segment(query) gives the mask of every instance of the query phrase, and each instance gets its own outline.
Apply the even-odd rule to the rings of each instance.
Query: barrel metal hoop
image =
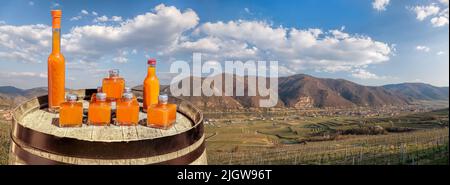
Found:
[[[34,165],[72,165],[70,164],[44,158],[40,156],[38,156],[27,151],[21,147],[13,141],[11,144],[12,144],[11,148],[13,153],[22,161],[23,161],[27,164]],[[151,165],[183,165],[192,163],[200,157],[205,151],[205,144],[204,141],[201,145],[191,152],[185,155],[172,159],[165,161],[163,161],[158,163],[148,164]]]

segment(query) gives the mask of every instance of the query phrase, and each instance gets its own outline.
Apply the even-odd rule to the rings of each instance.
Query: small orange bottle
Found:
[[[107,94],[107,99],[111,101],[114,101],[121,98],[125,85],[125,81],[123,78],[119,77],[119,71],[118,69],[114,69],[109,71],[109,76],[108,78],[104,78],[102,82],[102,92]]]
[[[106,126],[110,124],[111,118],[111,103],[106,101],[106,94],[104,93],[97,93],[95,102],[91,103],[90,103],[88,111],[88,124],[98,126]]]
[[[48,58],[48,102],[50,111],[56,111],[60,108],[60,104],[64,102],[65,90],[65,60],[63,55],[60,50],[61,30],[61,18],[62,14],[61,10],[51,10],[52,20],[52,51]]]
[[[97,92],[92,94],[91,96],[90,103],[91,103],[95,102],[96,98],[96,94],[99,93],[103,92],[102,91],[102,87],[100,86],[97,87]]]
[[[59,126],[62,127],[80,127],[82,126],[83,114],[83,107],[81,102],[77,102],[77,95],[73,94],[68,94],[66,97],[66,102],[62,103],[60,107],[59,118]]]
[[[156,60],[154,59],[149,59],[147,63],[148,63],[148,73],[144,81],[143,86],[143,110],[146,112],[149,106],[158,103],[159,90],[160,86],[159,85],[159,81],[156,75],[156,70],[155,68],[156,64]]]
[[[153,127],[155,128],[168,129],[173,125],[176,120],[176,105],[174,104],[168,104],[168,96],[164,94],[159,96],[159,103],[155,105],[150,106],[147,111],[147,126]]]
[[[132,93],[124,93],[122,98],[121,100],[117,102],[116,116],[116,120],[119,126],[133,126],[138,124],[139,118],[139,105],[137,101],[134,101],[133,97],[134,97]]]

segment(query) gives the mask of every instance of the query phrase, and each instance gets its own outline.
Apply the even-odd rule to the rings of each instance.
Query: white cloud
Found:
[[[117,16],[113,16],[110,18],[106,17],[108,16],[102,15],[104,16],[96,17],[94,20],[94,22],[109,22],[107,21],[115,22],[119,22],[123,21],[122,18],[123,17]]]
[[[77,21],[83,18],[81,17],[83,16],[79,15],[71,18],[70,17],[70,21]]]
[[[122,21],[122,17],[118,16],[112,16],[110,20],[115,22],[119,22]]]
[[[416,50],[420,51],[429,52],[431,49],[429,47],[420,45],[418,46],[416,46]]]
[[[244,8],[244,11],[249,14],[251,13],[249,9],[250,8]]]
[[[91,15],[98,16],[98,13],[94,11],[90,12],[93,14]]]
[[[444,26],[450,23],[449,22],[449,21],[447,17],[439,16],[440,17],[435,17],[431,19],[431,23],[432,23],[434,27],[439,27]]]
[[[68,33],[62,36],[62,48],[70,70],[77,70],[81,66],[87,66],[91,72],[103,67],[96,64],[110,59],[114,62],[123,63],[128,62],[128,53],[135,54],[138,48],[141,53],[157,53],[160,58],[189,60],[193,52],[202,52],[206,60],[216,59],[221,62],[227,60],[279,60],[280,75],[298,73],[305,69],[311,69],[321,71],[345,71],[360,76],[369,73],[363,69],[370,65],[388,61],[394,52],[394,48],[386,43],[375,40],[367,36],[347,33],[343,28],[334,30],[285,28],[281,26],[274,26],[265,22],[240,20],[225,22],[207,22],[199,25],[199,18],[193,10],[189,9],[182,11],[172,6],[167,6],[160,4],[151,11],[126,20],[118,16],[109,18],[105,16],[107,20],[116,19],[118,24],[111,25],[99,24],[72,27]],[[51,27],[46,25],[28,25],[22,26],[0,25],[0,53],[9,57],[1,57],[3,62],[4,58],[13,61],[45,61],[51,47]]]
[[[1,76],[8,77],[19,77],[17,78],[24,77],[32,77],[43,78],[47,78],[47,73],[40,72],[42,73],[34,72],[2,72],[1,74],[0,72]]]
[[[426,18],[430,16],[435,15],[439,13],[440,9],[437,5],[433,3],[433,4],[426,6],[417,6],[413,8],[413,10],[416,14],[416,18],[420,21],[422,21]]]
[[[104,16],[96,17],[94,20],[94,22],[105,22],[109,20],[107,16],[103,15]]]
[[[437,55],[444,55],[446,53],[444,51],[440,51],[435,54]]]
[[[429,4],[431,5],[423,6],[416,6],[412,9],[416,14],[416,18],[420,21],[422,21],[430,17],[430,21],[434,28],[435,27],[441,27],[449,24],[449,7],[448,0],[439,0],[440,4],[434,3]]]
[[[365,80],[369,79],[373,79],[377,80],[378,79],[383,79],[386,77],[379,76],[370,72],[365,70],[366,69],[357,69],[353,71],[351,75],[352,77]]]
[[[78,15],[71,18],[70,21],[76,21],[80,20],[84,17],[89,15],[89,12],[88,11],[83,9],[83,11],[82,9]]]
[[[51,38],[51,27],[42,24],[32,25],[15,26],[4,24],[0,24],[0,58],[4,61],[14,61],[31,63],[42,62],[47,58],[42,54],[49,54],[51,46],[50,42]]]
[[[72,55],[85,56],[92,58],[98,58],[106,53],[114,52],[118,50],[126,50],[126,48],[141,48],[144,50],[161,51],[171,47],[172,45],[176,45],[178,40],[181,38],[183,32],[193,28],[197,25],[199,19],[195,12],[191,10],[187,10],[183,12],[172,6],[159,5],[155,7],[154,12],[149,12],[125,21],[116,26],[102,25],[90,25],[77,27],[73,28],[69,34],[65,34],[62,41],[65,51],[71,53]]]
[[[115,57],[112,59],[114,62],[121,63],[127,63],[128,62],[128,58],[127,58],[123,56],[117,56],[119,57]]]
[[[29,1],[28,4],[28,5],[33,6],[34,6],[35,3],[33,1]]]
[[[383,11],[387,9],[386,8],[389,4],[390,0],[373,0],[372,4],[373,8],[379,11]]]
[[[302,69],[308,68],[323,71],[349,71],[355,68],[388,61],[390,56],[393,52],[393,48],[387,44],[374,40],[367,36],[351,35],[343,31],[337,30],[324,31],[320,29],[310,29],[300,30],[293,28],[273,27],[264,22],[252,21],[230,21],[226,23],[220,22],[213,23],[209,22],[202,24],[194,31],[197,35],[205,37],[192,41],[185,41],[179,44],[178,50],[203,52],[205,57],[218,60],[225,59],[271,59],[280,61],[290,69],[298,72]]]

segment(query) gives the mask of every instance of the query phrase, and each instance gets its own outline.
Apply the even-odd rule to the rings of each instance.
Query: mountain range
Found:
[[[297,108],[318,107],[342,107],[365,106],[405,105],[418,100],[449,100],[449,87],[438,87],[422,83],[411,83],[393,84],[381,86],[365,86],[346,80],[341,79],[319,78],[303,74],[298,74],[293,76],[281,77],[278,78],[278,90],[279,96],[278,102],[275,107],[293,107]],[[255,92],[256,96],[193,96],[189,95],[180,97],[203,109],[235,109],[259,107],[259,99],[267,99],[267,97],[260,96],[257,90],[248,85],[248,77],[232,75],[234,81],[243,83],[245,95],[249,92]],[[42,87],[25,90],[10,86],[0,86],[0,106],[4,106],[18,103],[32,97],[42,95],[47,93],[47,88]],[[193,81],[203,82],[206,78],[194,77],[190,77],[192,91]],[[161,91],[170,94],[170,87],[166,85],[161,85]],[[133,89],[142,90],[142,86],[138,86]],[[222,78],[230,74],[221,74]],[[221,88],[214,88],[216,91],[224,88],[224,86]]]

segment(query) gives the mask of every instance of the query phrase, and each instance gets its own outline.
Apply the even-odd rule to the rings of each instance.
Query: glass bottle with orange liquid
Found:
[[[97,93],[95,102],[89,104],[88,113],[88,124],[98,126],[107,126],[110,124],[111,118],[111,103],[106,101],[107,94],[103,93]]]
[[[50,111],[56,111],[60,108],[60,104],[64,102],[65,90],[65,60],[63,55],[60,50],[61,28],[61,18],[62,14],[61,10],[51,10],[52,20],[52,51],[48,58],[48,102]]]
[[[62,127],[80,127],[82,126],[83,116],[83,107],[81,102],[77,102],[77,95],[73,94],[68,94],[66,97],[66,102],[65,102],[60,105],[59,118],[59,126]]]
[[[102,82],[102,92],[107,94],[107,100],[112,101],[114,101],[121,98],[122,96],[125,85],[125,81],[123,78],[119,77],[119,71],[118,69],[114,69],[109,71],[109,76],[108,78],[104,78]]]
[[[139,118],[139,106],[138,102],[133,100],[133,96],[134,97],[132,93],[128,92],[129,93],[124,93],[122,98],[121,100],[117,102],[116,115],[116,121],[118,125],[123,126],[133,126],[138,124]]]
[[[164,94],[159,96],[159,103],[155,105],[150,105],[152,106],[148,107],[147,114],[147,126],[153,127],[155,128],[168,129],[175,123],[176,119],[176,109],[177,109],[175,104],[169,104],[168,101],[168,96]]]
[[[143,84],[143,108],[144,112],[146,112],[149,106],[158,103],[159,90],[160,86],[159,85],[159,81],[156,75],[156,60],[154,59],[149,59],[147,63],[148,63],[148,72]]]

